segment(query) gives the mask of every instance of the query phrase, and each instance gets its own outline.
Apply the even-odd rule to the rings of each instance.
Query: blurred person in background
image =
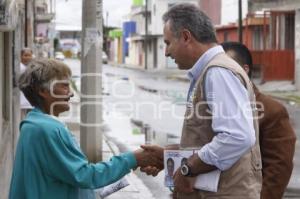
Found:
[[[263,182],[262,186],[261,199],[281,199],[289,182],[293,168],[293,159],[295,150],[296,136],[294,131],[290,123],[288,112],[284,106],[270,97],[261,93],[254,84],[254,90],[256,97],[257,105],[259,112],[259,137],[263,169],[262,167]],[[238,42],[223,42],[221,45],[229,56],[239,63],[239,64],[247,73],[251,77],[253,66],[252,57],[248,48],[244,45]]]
[[[33,54],[32,49],[28,48],[23,48],[21,51],[21,55],[20,70],[20,74],[22,74],[26,69],[28,65],[32,59],[33,58]],[[32,107],[28,101],[25,97],[23,93],[21,91],[20,96],[20,101],[21,115],[21,119],[24,119],[26,115],[32,108]]]

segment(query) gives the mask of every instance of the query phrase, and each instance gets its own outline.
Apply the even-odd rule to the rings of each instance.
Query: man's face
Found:
[[[174,170],[174,163],[171,161],[167,161],[167,167],[168,175],[173,176]]]
[[[67,79],[54,81],[52,85],[50,87],[50,91],[47,91],[47,92],[46,96],[42,96],[44,97],[45,105],[45,109],[50,111],[50,113],[49,114],[57,116],[61,113],[69,110],[69,102],[70,98],[74,95],[70,88],[70,84],[68,79],[66,78]]]
[[[25,50],[21,56],[21,61],[24,65],[28,65],[29,63],[32,59],[32,52],[30,50],[26,50],[26,52]]]
[[[174,59],[176,64],[177,64],[179,69],[190,69],[185,65],[187,65],[187,61],[186,61],[188,58],[186,53],[185,46],[182,40],[181,36],[178,38],[176,38],[171,30],[170,23],[170,21],[167,21],[164,27],[164,41],[166,45],[165,52],[165,56]]]

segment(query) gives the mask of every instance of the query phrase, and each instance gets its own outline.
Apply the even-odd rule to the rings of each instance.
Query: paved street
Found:
[[[165,79],[164,75],[147,73],[140,71],[104,65],[103,70],[104,77],[103,92],[104,114],[103,112],[104,119],[110,129],[108,137],[112,141],[119,147],[120,151],[134,150],[144,143],[145,139],[144,135],[138,131],[136,126],[131,123],[131,119],[141,120],[144,123],[149,124],[154,134],[152,142],[157,144],[164,145],[177,142],[180,135],[182,123],[182,116],[185,110],[184,104],[188,83]],[[149,177],[137,171],[136,173],[152,192],[155,198],[169,198],[170,191],[163,186],[163,172],[156,178]],[[299,142],[297,142],[295,160],[295,165],[292,177],[289,186],[293,192],[288,192],[285,198],[300,198],[300,194],[297,193],[300,182],[300,151]],[[300,109],[297,105],[283,101],[290,114],[291,121],[299,138],[300,136],[300,121],[296,118],[300,118]],[[78,77],[80,73],[79,61],[66,60],[72,69],[74,77]],[[80,88],[80,78],[75,78],[78,88]]]

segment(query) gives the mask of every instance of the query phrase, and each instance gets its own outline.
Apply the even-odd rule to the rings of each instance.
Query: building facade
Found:
[[[34,44],[34,17],[35,0],[5,0],[0,2],[0,180],[0,191],[1,195],[0,198],[8,198],[9,189],[13,166],[15,151],[19,134],[19,126],[21,118],[20,107],[20,91],[17,86],[17,81],[20,74],[20,65],[21,49],[24,47],[28,47],[33,48]]]
[[[54,55],[54,49],[53,42],[55,34],[55,26],[52,22],[55,16],[55,7],[54,0],[35,0],[34,3],[34,31],[35,41],[34,50],[37,57],[53,57]]]
[[[297,44],[299,45],[300,41],[297,41],[297,25],[299,21],[297,23],[297,12],[300,2],[296,0],[250,0],[248,1],[242,1],[243,25],[243,43],[251,50],[254,62],[255,75],[261,83],[268,81],[288,80],[292,82],[295,81],[298,89],[300,85],[299,79],[300,75],[298,64],[299,65],[299,58],[297,58],[300,54],[298,51]],[[238,0],[199,0],[199,7],[204,10],[216,25],[216,31],[219,42],[230,41],[239,41],[237,18],[238,12]],[[211,5],[216,2],[216,6]]]
[[[237,22],[238,18],[238,0],[198,0],[198,4],[201,10],[202,10],[209,16],[212,21],[213,25],[228,25],[228,24]],[[246,18],[248,11],[248,1],[244,0],[242,2],[242,18]]]
[[[300,87],[300,1],[296,0],[249,0],[249,11],[251,12],[264,11],[268,10],[274,13],[282,13],[273,15],[273,20],[279,24],[282,24],[279,26],[272,25],[270,33],[275,31],[276,35],[270,35],[271,39],[276,44],[275,48],[283,48],[292,49],[292,57],[285,57],[285,59],[293,59],[293,81],[295,82],[295,86],[299,91]],[[283,13],[293,13],[292,15]]]
[[[24,10],[19,8],[24,6],[21,1],[4,1],[0,6],[1,11],[0,15],[0,180],[0,188],[1,198],[8,198],[8,193],[12,171],[14,156],[18,135],[18,126],[20,122],[20,112],[19,91],[16,85],[16,81],[19,69],[21,47],[23,40],[21,35],[23,34],[22,29],[22,17],[24,17]]]
[[[165,46],[163,38],[163,29],[164,25],[162,20],[162,16],[168,9],[168,8],[177,3],[192,3],[196,4],[199,2],[196,0],[149,0],[145,1],[133,1],[131,12],[128,17],[130,21],[136,22],[136,33],[133,34],[126,39],[126,42],[128,42],[129,50],[128,57],[124,59],[127,64],[144,69],[158,69],[175,68],[177,67],[175,63],[172,59],[165,57]]]

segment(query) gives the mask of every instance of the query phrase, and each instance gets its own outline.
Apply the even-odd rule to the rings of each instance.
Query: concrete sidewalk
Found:
[[[130,199],[155,199],[150,191],[142,181],[137,176],[134,172],[132,172],[125,177],[128,181],[130,185],[114,193],[107,197],[105,198],[108,199],[125,199],[123,198]],[[104,138],[103,145],[103,161],[107,161],[114,155],[115,155],[119,154],[119,150],[117,146],[113,143]]]

